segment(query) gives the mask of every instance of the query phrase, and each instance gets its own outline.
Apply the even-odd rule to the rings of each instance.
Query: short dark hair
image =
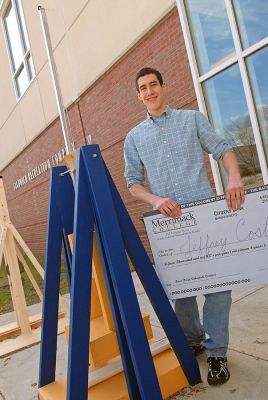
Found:
[[[138,72],[136,76],[135,83],[136,83],[136,87],[137,91],[139,91],[138,80],[139,78],[149,74],[155,74],[161,86],[163,85],[163,78],[160,72],[157,70],[153,68],[149,67],[145,67],[138,71]]]

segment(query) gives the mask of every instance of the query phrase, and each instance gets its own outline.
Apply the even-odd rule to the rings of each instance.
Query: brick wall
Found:
[[[127,191],[123,175],[124,168],[123,153],[123,141],[128,131],[145,117],[146,113],[144,106],[137,100],[134,83],[135,74],[141,67],[148,66],[155,67],[161,71],[167,84],[169,96],[168,103],[174,108],[197,109],[196,99],[177,11],[175,9],[166,17],[100,79],[68,110],[72,133],[76,147],[85,144],[85,136],[91,135],[95,143],[99,144],[105,161],[127,208],[147,249],[148,245],[143,225],[140,220],[141,216],[149,207],[133,199]],[[44,253],[49,179],[49,172],[44,173],[14,192],[12,185],[16,180],[38,164],[50,157],[64,146],[60,123],[57,121],[49,127],[2,172],[4,179],[9,208],[12,220],[35,254],[40,254]],[[211,181],[212,177],[207,156],[206,161]]]
[[[33,252],[37,255],[44,254],[48,205],[49,179],[49,169],[28,182],[27,184],[14,191],[13,183],[42,163],[49,159],[51,166],[56,165],[58,161],[56,155],[64,146],[64,141],[61,126],[58,120],[50,126],[35,140],[6,168],[2,172],[4,184],[8,205],[11,220]],[[85,143],[77,105],[73,105],[69,111],[69,117],[71,128],[76,146],[80,146]]]

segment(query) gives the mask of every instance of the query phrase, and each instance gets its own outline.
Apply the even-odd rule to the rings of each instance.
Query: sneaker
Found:
[[[195,356],[196,357],[201,354],[205,351],[205,346],[204,348],[201,344],[199,345],[194,345],[190,346]]]
[[[227,367],[227,358],[225,357],[208,357],[207,361],[208,363],[208,373],[207,380],[210,385],[215,385],[222,384],[226,382],[227,382],[230,377],[230,374]]]

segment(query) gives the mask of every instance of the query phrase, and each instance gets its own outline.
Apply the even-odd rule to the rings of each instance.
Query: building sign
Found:
[[[13,189],[16,190],[24,186],[29,182],[35,179],[35,178],[49,170],[52,167],[56,166],[63,161],[63,159],[66,153],[65,148],[63,148],[55,154],[32,169],[20,178],[13,183]]]

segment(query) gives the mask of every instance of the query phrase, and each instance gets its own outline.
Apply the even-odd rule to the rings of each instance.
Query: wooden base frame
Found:
[[[16,320],[14,323],[0,326],[0,357],[20,349],[31,345],[40,341],[40,326],[41,322],[40,315],[29,317],[20,272],[20,265],[22,266],[35,290],[41,302],[43,298],[42,292],[38,284],[24,258],[25,254],[29,258],[39,275],[44,279],[44,270],[10,220],[3,182],[3,180],[0,176],[0,269],[3,257],[8,273],[8,279]],[[59,331],[64,332],[64,326]],[[61,313],[60,318],[64,317]],[[15,335],[18,338],[14,339]]]

